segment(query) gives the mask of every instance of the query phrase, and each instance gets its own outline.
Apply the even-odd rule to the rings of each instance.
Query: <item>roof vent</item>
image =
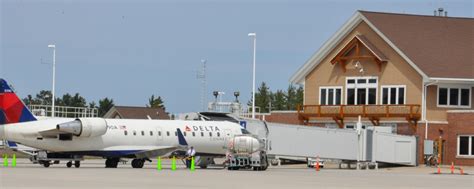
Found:
[[[438,16],[443,17],[441,16],[447,17],[448,12],[443,10],[445,9],[441,7],[436,10],[434,10],[434,16]]]

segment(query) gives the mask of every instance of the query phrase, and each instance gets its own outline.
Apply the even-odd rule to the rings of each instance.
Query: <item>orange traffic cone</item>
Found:
[[[439,165],[438,164],[437,173],[437,174],[441,174],[441,170]]]
[[[453,161],[450,168],[451,170],[451,174],[454,174],[454,165]]]
[[[463,175],[464,175],[464,173],[462,167],[460,167],[460,174]]]
[[[320,170],[320,166],[319,159],[320,161],[319,156],[317,156],[316,161],[316,167],[315,165],[316,171],[319,171]]]

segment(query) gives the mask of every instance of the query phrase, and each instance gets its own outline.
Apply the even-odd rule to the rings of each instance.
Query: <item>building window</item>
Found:
[[[471,103],[471,88],[469,87],[438,87],[438,106],[441,107],[462,107],[469,108]]]
[[[339,105],[341,104],[342,94],[342,87],[320,87],[320,105]]]
[[[474,135],[465,135],[463,136],[458,136],[458,151],[457,155],[460,156],[474,156]]]
[[[347,90],[346,97],[346,104],[351,105],[373,105],[377,104],[377,97],[378,79],[375,77],[348,77],[347,79],[346,86]]]
[[[383,105],[392,104],[398,105],[399,104],[405,104],[406,91],[406,87],[404,86],[386,85],[387,86],[382,86],[381,102]]]

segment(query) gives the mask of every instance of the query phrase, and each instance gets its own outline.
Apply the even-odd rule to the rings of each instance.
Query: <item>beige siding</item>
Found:
[[[427,95],[427,120],[430,121],[447,121],[447,110],[465,110],[474,109],[473,102],[472,104],[472,99],[474,99],[474,91],[473,93],[474,88],[471,88],[471,107],[469,108],[456,108],[438,107],[437,102],[438,98],[437,95],[438,86],[434,85],[432,86],[428,86]]]
[[[345,103],[345,87],[346,77],[362,76],[355,68],[353,63],[348,63],[346,66],[346,71],[345,73],[339,64],[333,65],[329,61],[336,56],[336,55],[355,35],[359,34],[363,35],[386,56],[390,60],[386,63],[383,63],[381,71],[379,71],[377,64],[371,61],[360,61],[364,68],[365,72],[363,76],[375,76],[379,78],[379,87],[377,93],[378,98],[376,103],[380,103],[380,85],[406,85],[406,104],[421,104],[422,98],[422,77],[406,62],[386,43],[373,31],[369,27],[366,23],[362,22],[338,45],[335,51],[331,52],[313,71],[308,74],[305,80],[305,104],[310,105],[319,104],[319,87],[324,86],[343,86],[343,103]]]

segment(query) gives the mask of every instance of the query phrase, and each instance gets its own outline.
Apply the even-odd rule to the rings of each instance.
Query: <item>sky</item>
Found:
[[[201,111],[201,82],[196,78],[202,59],[207,60],[207,100],[213,100],[212,91],[222,91],[226,93],[222,98],[226,101],[234,100],[233,91],[240,91],[240,101],[246,102],[250,99],[252,88],[252,71],[253,41],[247,34],[254,31],[257,35],[256,66],[257,87],[261,82],[266,82],[271,90],[286,89],[289,84],[289,79],[319,48],[328,39],[358,10],[432,15],[434,10],[441,6],[448,11],[448,16],[463,17],[474,17],[474,3],[470,0],[338,0],[311,1],[307,0],[162,0],[114,0],[0,0],[0,78],[5,78],[21,98],[52,87],[52,50],[47,48],[48,44],[56,44],[56,96],[68,93],[80,93],[89,102],[108,97],[113,99],[116,105],[145,106],[152,94],[162,97],[169,113]]]

